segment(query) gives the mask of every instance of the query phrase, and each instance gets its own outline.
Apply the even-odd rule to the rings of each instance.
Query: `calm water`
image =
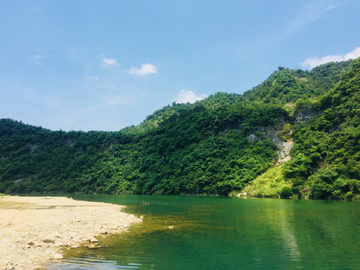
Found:
[[[82,248],[70,251],[64,262],[50,265],[50,269],[250,269],[360,269],[360,204],[348,202],[297,200],[259,199],[247,199],[212,197],[150,196],[73,196],[74,199],[115,203],[128,206],[124,212],[144,216],[143,224],[131,228],[130,232],[100,240],[101,249],[93,250]],[[173,225],[174,229],[167,228]]]

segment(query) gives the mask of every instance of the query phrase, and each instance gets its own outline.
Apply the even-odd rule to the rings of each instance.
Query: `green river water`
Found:
[[[49,269],[360,269],[360,203],[313,200],[246,199],[219,197],[157,196],[77,195],[72,197],[76,199],[114,203],[128,206],[124,211],[138,216],[145,215],[142,224],[131,227],[130,232],[111,236],[105,239],[99,238],[99,243],[103,248],[92,250],[81,248],[67,253],[63,262],[49,265]]]

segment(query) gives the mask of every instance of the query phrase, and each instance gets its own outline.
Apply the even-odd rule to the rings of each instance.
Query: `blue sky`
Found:
[[[271,1],[267,0],[232,1],[191,0],[173,1],[150,0],[122,1],[63,0],[49,1],[18,0],[14,1],[0,0],[0,118],[9,118],[33,125],[55,130],[100,130],[115,131],[131,125],[137,125],[156,110],[174,102],[193,102],[220,91],[240,94],[262,82],[278,67],[310,69],[319,64],[331,61],[340,61],[360,56],[359,14],[360,0]]]

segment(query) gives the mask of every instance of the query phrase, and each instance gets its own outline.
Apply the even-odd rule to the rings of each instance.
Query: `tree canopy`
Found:
[[[293,70],[281,67],[262,83],[242,95],[220,92],[193,104],[180,104],[174,103],[156,111],[137,126],[132,126],[116,132],[51,131],[40,127],[36,127],[9,119],[0,119],[0,193],[65,193],[150,194],[210,194],[227,195],[241,190],[267,171],[276,167],[278,147],[274,144],[274,136],[278,136],[282,141],[293,140],[294,146],[291,151],[291,160],[282,167],[283,178],[294,194],[323,198],[341,198],[357,196],[360,186],[360,151],[359,147],[360,131],[359,127],[360,119],[360,59],[343,62],[325,64],[309,71]],[[300,112],[309,113],[311,120],[298,122],[294,116]],[[288,187],[277,192],[284,197],[290,196]],[[275,131],[275,135],[269,137],[269,130]]]

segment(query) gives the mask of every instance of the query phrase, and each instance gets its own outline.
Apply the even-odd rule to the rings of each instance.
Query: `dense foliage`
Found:
[[[211,109],[199,104],[181,112],[182,105],[176,104],[171,116],[158,123],[158,127],[135,133],[133,129],[117,132],[54,132],[26,125],[10,120],[1,120],[1,176],[2,190],[13,192],[53,192],[62,191],[66,192],[168,194],[195,193],[226,194],[234,189],[239,189],[242,185],[268,169],[276,157],[276,148],[270,140],[263,136],[263,140],[250,142],[245,135],[260,125],[275,125],[279,118],[286,118],[286,112],[278,107],[268,106],[259,108],[250,106],[226,105]],[[218,98],[223,99],[228,96],[222,93]]]
[[[272,193],[284,198],[296,194],[321,198],[340,198],[356,196],[360,187],[359,143],[360,135],[359,100],[360,96],[359,81],[360,60],[335,63],[329,63],[308,71],[279,68],[263,83],[242,95],[218,93],[193,104],[171,104],[149,115],[139,126],[132,126],[116,132],[76,132],[52,131],[8,119],[0,119],[0,192],[10,193],[69,192],[123,194],[216,194],[225,195],[237,192],[252,183],[259,185],[272,175],[276,175],[278,184],[268,184]],[[278,150],[272,139],[265,136],[268,129],[280,131],[278,135],[282,140],[293,140],[292,159],[278,170],[276,164]],[[311,120],[300,124],[291,116],[306,110],[316,112]]]
[[[332,198],[351,197],[358,194],[360,189],[360,105],[360,59],[354,61],[351,69],[343,75],[341,80],[336,87],[320,98],[319,101],[312,104],[312,109],[324,112],[303,124],[296,127],[293,137],[295,142],[295,146],[292,150],[292,159],[287,165],[285,176],[293,182],[293,192],[298,193],[309,194],[314,197],[319,198]]]
[[[26,125],[10,120],[1,120],[1,167],[0,167],[2,190],[13,192],[55,192],[59,191],[70,192],[158,194],[204,193],[215,194],[226,194],[233,190],[238,189],[272,166],[271,161],[276,159],[276,146],[264,135],[261,141],[249,141],[245,135],[259,126],[275,125],[279,118],[286,118],[287,114],[285,110],[275,106],[254,107],[246,105],[228,104],[212,108],[198,104],[186,110],[181,111],[182,105],[176,104],[171,116],[159,122],[156,127],[136,132],[132,129],[118,132],[54,132]],[[218,94],[220,100],[226,98],[227,94]]]
[[[104,192],[152,194],[180,194],[184,193],[197,194],[227,194],[233,190],[238,189],[266,170],[272,165],[271,161],[276,159],[276,147],[267,137],[263,136],[263,140],[250,142],[245,135],[259,125],[274,125],[280,117],[286,117],[286,113],[283,109],[273,106],[258,108],[247,106],[224,106],[217,109],[209,109],[199,105],[178,115],[176,114],[161,122],[157,128],[136,138],[132,143],[115,145],[108,156],[96,163],[88,173],[84,182],[88,184],[86,192],[99,192],[99,188]]]

